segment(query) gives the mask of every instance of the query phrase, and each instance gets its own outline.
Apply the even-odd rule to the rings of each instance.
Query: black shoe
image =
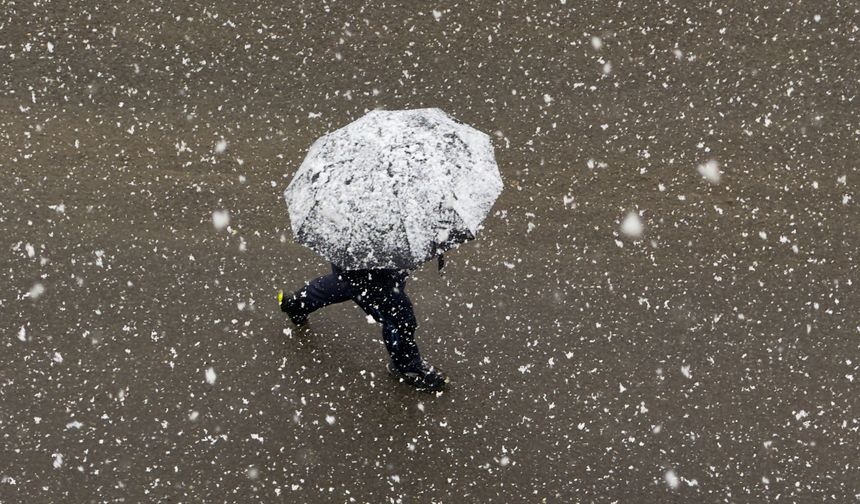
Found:
[[[279,290],[278,295],[278,300],[280,308],[283,312],[287,314],[293,324],[300,327],[306,324],[308,320],[308,315],[303,315],[295,314],[293,308],[292,297],[288,298],[284,297],[283,291]]]
[[[399,369],[391,362],[387,363],[387,368],[390,374],[403,382],[413,386],[419,390],[433,392],[444,389],[446,385],[449,381],[446,375],[440,370],[422,360],[420,365]]]

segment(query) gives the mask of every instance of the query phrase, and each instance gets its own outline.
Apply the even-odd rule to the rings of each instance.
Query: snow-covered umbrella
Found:
[[[288,207],[292,229],[298,241],[344,269],[395,268],[412,269],[457,244],[473,238],[503,187],[489,136],[452,118],[438,108],[392,111],[373,111],[344,127],[321,137],[312,145],[305,159],[284,194]]]

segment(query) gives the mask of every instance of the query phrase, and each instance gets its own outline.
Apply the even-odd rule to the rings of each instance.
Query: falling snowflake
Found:
[[[225,210],[217,210],[212,213],[212,221],[214,226],[216,230],[220,231],[224,229],[229,225],[230,221],[230,216],[229,211]]]
[[[630,238],[637,239],[641,237],[644,230],[644,226],[638,214],[634,212],[629,212],[623,221],[621,227],[621,232]]]
[[[710,160],[696,167],[700,175],[713,184],[719,184],[721,176],[720,165],[716,160]]]
[[[679,485],[679,479],[674,470],[669,468],[664,475],[664,479],[667,485],[672,489],[677,489]]]
[[[38,282],[33,285],[28,293],[29,297],[34,300],[38,299],[45,291],[45,286],[41,283]]]

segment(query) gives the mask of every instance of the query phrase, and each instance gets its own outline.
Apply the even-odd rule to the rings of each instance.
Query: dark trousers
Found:
[[[307,315],[323,307],[348,300],[352,300],[365,312],[381,324],[384,341],[393,363],[400,370],[420,364],[420,354],[414,339],[414,335],[417,323],[411,302],[405,292],[405,283],[408,273],[400,270],[386,269],[362,270],[343,270],[332,264],[332,273],[313,280],[293,295],[293,306],[299,309],[301,315]]]

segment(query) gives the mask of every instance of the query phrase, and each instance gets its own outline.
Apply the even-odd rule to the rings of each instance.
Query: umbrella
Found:
[[[285,192],[292,229],[298,241],[344,269],[399,268],[412,269],[448,249],[473,237],[503,188],[489,136],[452,118],[438,108],[392,111],[375,110],[342,128],[321,137],[313,145]]]

